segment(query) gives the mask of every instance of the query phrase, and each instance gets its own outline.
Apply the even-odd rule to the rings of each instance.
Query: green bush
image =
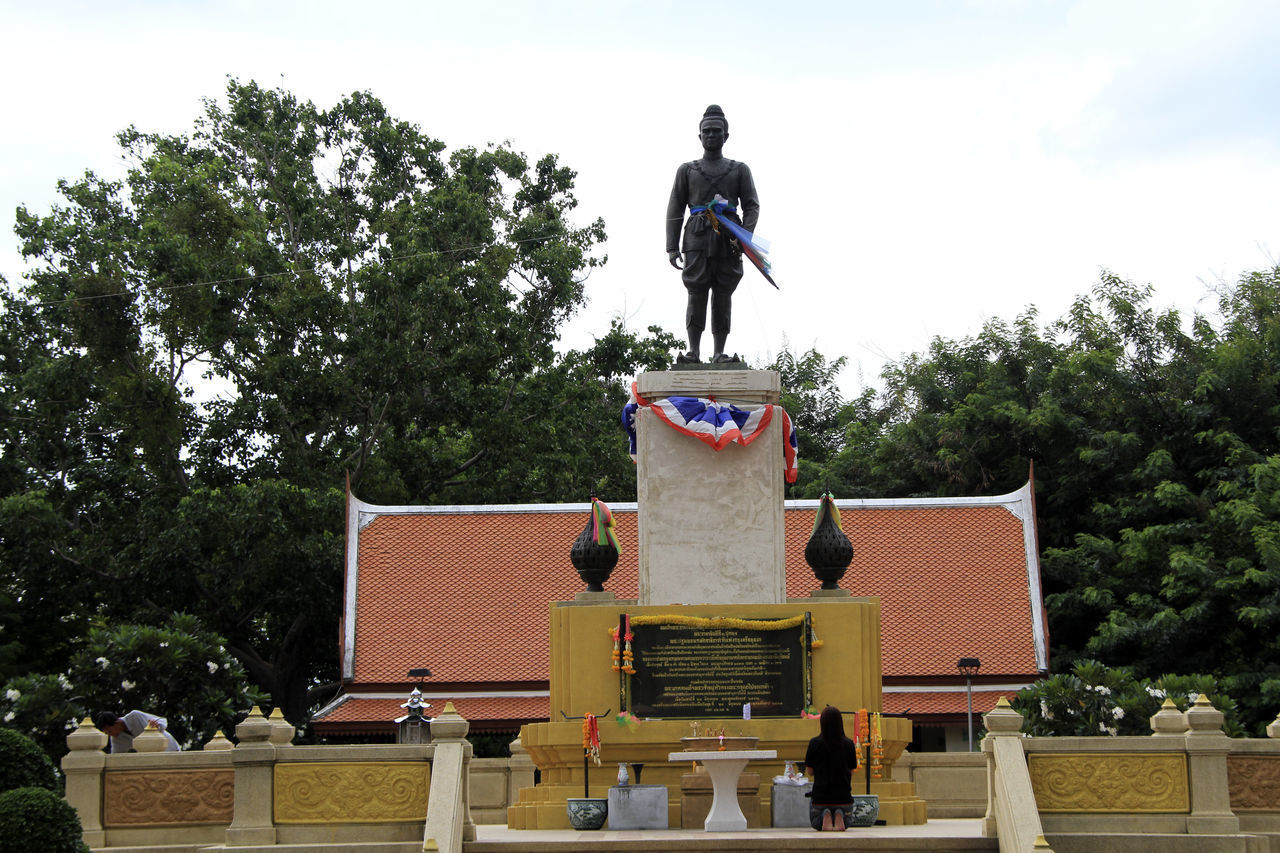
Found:
[[[1128,668],[1107,666],[1095,661],[1076,661],[1070,673],[1060,673],[1040,680],[1020,691],[1012,702],[1013,708],[1024,716],[1023,732],[1035,736],[1083,736],[1150,735],[1149,720],[1161,707],[1166,698],[1172,700],[1179,711],[1186,711],[1199,695],[1206,695],[1216,709],[1224,713],[1224,730],[1232,737],[1244,736],[1235,701],[1223,692],[1214,677],[1202,675],[1164,675],[1156,679],[1136,678]]]
[[[39,787],[60,794],[61,788],[59,777],[51,761],[41,748],[30,738],[18,732],[8,729],[0,729],[0,792],[18,788]]]
[[[82,841],[82,828],[75,810],[55,792],[39,787],[23,787],[0,793],[0,853],[31,853],[36,850],[45,853],[86,853],[89,849]]]

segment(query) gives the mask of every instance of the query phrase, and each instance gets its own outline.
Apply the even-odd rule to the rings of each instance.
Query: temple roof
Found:
[[[588,519],[589,504],[489,506],[378,506],[349,497],[344,609],[341,647],[344,696],[316,715],[323,730],[333,723],[384,718],[376,704],[407,688],[409,669],[426,666],[433,672],[426,687],[440,699],[453,698],[461,713],[466,698],[486,699],[469,708],[482,719],[509,720],[534,710],[545,720],[549,653],[548,603],[573,599],[585,586],[568,561],[568,549]],[[854,546],[854,560],[840,585],[857,595],[881,598],[883,673],[886,688],[957,681],[957,658],[979,657],[982,677],[1019,685],[1048,670],[1046,629],[1041,595],[1031,484],[1016,492],[998,497],[838,500],[843,528]],[[801,599],[820,586],[802,556],[819,502],[785,502],[787,594]],[[637,598],[637,512],[635,503],[612,505],[624,551],[606,589],[622,600]],[[964,691],[931,695],[930,708],[959,703],[952,711],[964,712]]]

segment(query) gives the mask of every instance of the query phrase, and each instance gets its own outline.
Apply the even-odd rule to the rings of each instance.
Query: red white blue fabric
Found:
[[[641,397],[633,382],[632,399],[623,409],[622,422],[628,434],[631,454],[634,461],[636,453],[635,417],[640,408],[648,406],[661,421],[677,431],[701,441],[717,452],[732,443],[747,446],[762,434],[775,417],[782,418],[784,473],[786,482],[795,483],[797,475],[797,439],[794,426],[789,416],[780,405],[766,404],[754,409],[742,409],[731,404],[723,404],[711,398],[689,397],[670,397],[651,403]]]

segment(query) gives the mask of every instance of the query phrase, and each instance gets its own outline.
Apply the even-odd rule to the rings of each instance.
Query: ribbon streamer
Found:
[[[766,256],[771,248],[770,241],[757,237],[751,232],[726,217],[722,218],[720,214],[737,211],[723,197],[716,195],[712,202],[706,205],[694,206],[690,208],[691,214],[705,213],[715,231],[719,234],[719,226],[723,225],[738,241],[744,254],[770,284],[780,290],[771,275],[772,267]]]

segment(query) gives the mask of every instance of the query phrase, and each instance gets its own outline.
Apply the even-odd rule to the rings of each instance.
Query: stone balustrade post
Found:
[[[281,709],[277,706],[271,713],[268,719],[272,726],[269,738],[269,742],[277,746],[290,746],[296,732],[295,727],[286,720]]]
[[[983,821],[983,835],[999,838],[1001,850],[1051,850],[1044,836],[1028,768],[1021,730],[1023,719],[1011,706],[1002,696],[994,709],[982,717],[988,733],[981,746],[988,766],[988,809]]]
[[[225,834],[226,847],[275,844],[273,773],[277,748],[270,740],[274,727],[255,705],[246,718],[236,726],[236,735],[239,742],[232,751],[232,762],[235,773],[234,810],[232,822]]]
[[[434,749],[428,805],[424,834],[424,851],[441,851],[445,853],[461,853],[463,841],[475,840],[475,826],[471,816],[469,804],[469,776],[472,748],[466,737],[470,724],[458,714],[451,700],[446,705],[441,714],[431,720],[430,733]]]
[[[106,756],[103,751],[109,740],[108,736],[95,727],[89,717],[85,717],[66,739],[70,752],[61,759],[61,767],[65,777],[65,799],[77,812],[82,827],[84,843],[93,848],[104,847],[106,843],[105,832],[102,822],[103,780]]]
[[[1191,812],[1187,820],[1187,832],[1193,834],[1230,834],[1239,832],[1239,820],[1231,810],[1227,774],[1227,756],[1230,751],[1230,740],[1222,730],[1224,715],[1213,706],[1205,695],[1201,695],[1185,714],[1187,726],[1185,737],[1190,784]]]
[[[995,810],[997,798],[996,767],[994,749],[996,742],[993,738],[1010,737],[1020,737],[1023,719],[1002,696],[994,709],[983,716],[983,723],[987,730],[987,735],[980,746],[986,760],[987,778],[987,810],[982,822],[983,836],[994,838],[997,834],[997,824]]]
[[[1184,737],[1187,730],[1186,715],[1179,711],[1173,701],[1166,697],[1160,709],[1148,719],[1153,736],[1164,737]]]
[[[166,752],[168,745],[168,740],[161,731],[155,720],[149,722],[143,732],[134,738],[132,748],[137,753],[157,753]]]

